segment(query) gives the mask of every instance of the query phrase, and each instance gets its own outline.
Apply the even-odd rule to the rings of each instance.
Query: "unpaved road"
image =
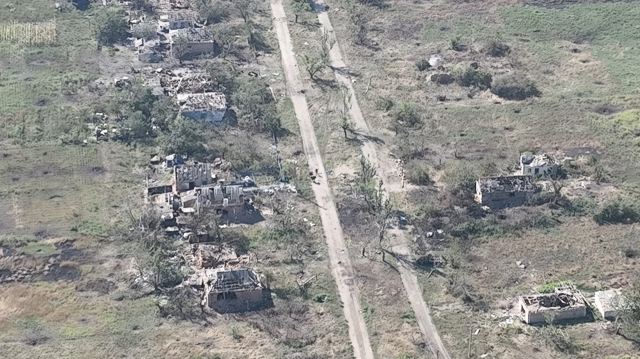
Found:
[[[349,115],[354,123],[360,139],[363,143],[362,152],[378,170],[379,175],[387,187],[391,187],[393,192],[401,190],[402,186],[398,184],[398,180],[391,175],[394,169],[389,160],[380,159],[377,154],[377,150],[367,123],[364,119],[356,98],[351,79],[348,76],[349,71],[344,61],[335,32],[330,20],[323,0],[316,0],[315,7],[322,30],[328,35],[329,41],[335,41],[329,53],[331,64],[337,81],[348,90],[350,97],[350,104]],[[411,257],[407,239],[403,231],[394,228],[389,234],[394,236],[396,241],[393,245],[393,252],[407,260],[400,260],[398,268],[409,300],[416,317],[417,322],[429,347],[436,358],[441,359],[451,359],[430,317],[429,309],[424,301],[417,277],[412,266],[407,261]]]
[[[313,189],[318,206],[328,247],[329,256],[333,274],[344,306],[344,312],[348,323],[351,342],[354,350],[354,357],[360,359],[370,359],[374,358],[360,304],[358,289],[354,279],[354,275],[335,204],[326,177],[321,176],[318,185],[313,185]],[[285,13],[281,0],[271,0],[271,8],[282,57],[283,66],[289,95],[293,103],[296,116],[298,120],[304,149],[310,169],[318,169],[318,173],[326,173],[320,154],[305,95],[301,92],[303,88],[303,84],[295,58]]]

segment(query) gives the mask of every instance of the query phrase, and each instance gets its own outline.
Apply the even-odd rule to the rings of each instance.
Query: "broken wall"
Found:
[[[211,308],[220,313],[235,313],[247,311],[258,310],[269,306],[271,295],[269,291],[265,289],[259,288],[258,289],[230,292],[217,293],[213,291],[209,293],[208,303]]]

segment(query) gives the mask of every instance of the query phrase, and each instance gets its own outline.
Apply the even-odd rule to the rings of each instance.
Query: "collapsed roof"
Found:
[[[210,93],[192,94],[178,94],[177,99],[181,107],[182,111],[205,111],[226,110],[226,98],[224,94],[216,92],[208,92]]]
[[[532,181],[530,176],[516,175],[509,176],[504,176],[480,178],[477,182],[482,193],[501,192],[532,192],[536,190],[536,186]]]
[[[535,167],[544,167],[548,166],[557,165],[558,161],[556,157],[552,155],[544,153],[546,154],[534,155],[521,155],[521,163],[528,166]]]
[[[176,37],[184,38],[187,41],[193,43],[199,43],[214,42],[214,37],[212,33],[208,29],[204,28],[183,28],[181,29],[177,29],[170,32],[171,36],[171,41],[174,42]]]

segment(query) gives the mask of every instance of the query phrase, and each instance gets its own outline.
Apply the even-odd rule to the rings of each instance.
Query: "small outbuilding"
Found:
[[[617,310],[619,307],[621,299],[621,294],[620,290],[614,289],[603,291],[597,291],[595,294],[595,298],[594,302],[595,306],[601,314],[603,318],[608,319],[614,319],[617,315]]]
[[[546,176],[555,177],[557,173],[558,165],[558,161],[554,155],[546,154],[534,155],[522,155],[520,158],[521,174],[531,176]]]

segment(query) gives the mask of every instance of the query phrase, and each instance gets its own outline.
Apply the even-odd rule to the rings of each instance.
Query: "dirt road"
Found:
[[[325,176],[321,176],[318,185],[314,185],[313,189],[318,206],[328,247],[331,266],[344,307],[344,312],[348,323],[351,342],[354,350],[354,357],[360,359],[373,359],[374,357],[360,305],[358,289],[355,282],[354,275],[335,204]],[[302,92],[303,84],[295,58],[285,13],[281,0],[271,0],[271,7],[275,28],[281,52],[288,93],[293,103],[296,116],[298,120],[304,149],[307,156],[310,169],[318,169],[318,173],[326,173],[316,139],[305,96]]]
[[[395,193],[402,187],[398,182],[398,178],[393,178],[392,174],[394,170],[393,164],[387,159],[378,158],[377,150],[367,123],[364,119],[353,88],[348,69],[344,61],[335,32],[330,20],[323,0],[316,0],[315,7],[322,30],[327,34],[330,42],[334,42],[329,54],[333,70],[337,81],[349,91],[350,97],[350,105],[349,114],[355,126],[363,145],[362,149],[363,155],[369,159],[378,170],[380,179],[384,180],[386,187],[392,188]],[[417,277],[411,265],[406,261],[400,261],[399,269],[406,292],[425,340],[436,358],[441,359],[451,359],[436,329],[431,320],[429,309],[424,301]],[[396,229],[389,232],[395,239],[392,249],[398,255],[410,260],[410,253],[407,239],[403,231]]]

